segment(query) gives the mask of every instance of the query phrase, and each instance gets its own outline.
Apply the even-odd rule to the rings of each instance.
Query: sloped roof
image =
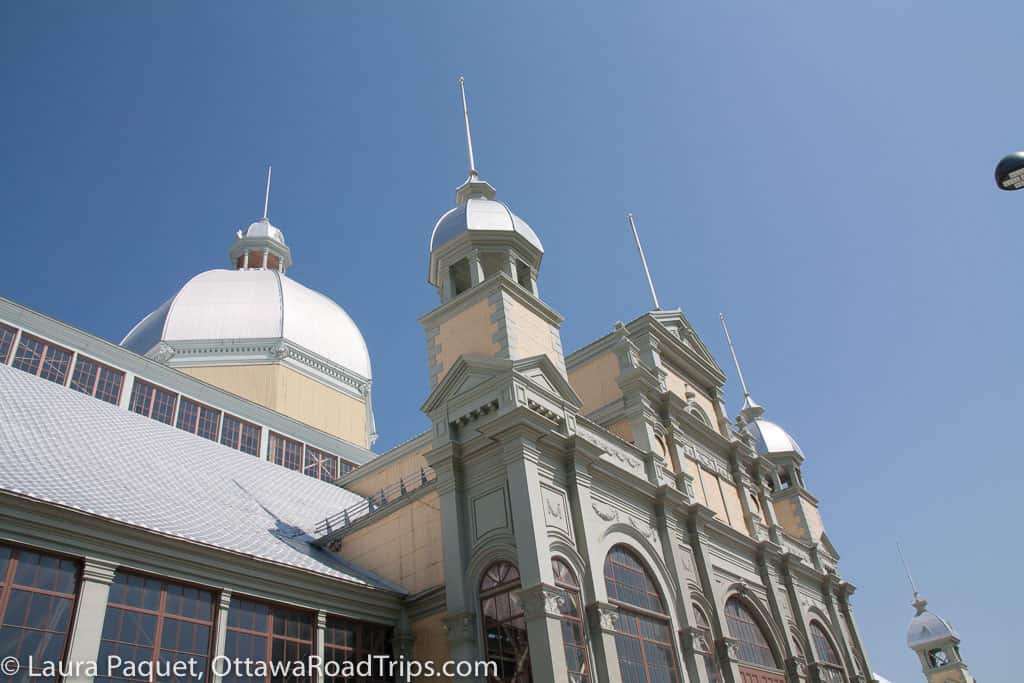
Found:
[[[12,368],[0,364],[0,489],[200,544],[373,587],[404,591],[312,544],[315,523],[362,499],[354,493],[152,420]]]

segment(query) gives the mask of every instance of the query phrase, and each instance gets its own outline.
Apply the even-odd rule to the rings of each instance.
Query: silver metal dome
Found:
[[[757,454],[762,455],[789,453],[795,452],[803,457],[802,451],[797,441],[781,427],[773,422],[763,419],[756,419],[746,424],[745,428],[753,437]]]
[[[959,640],[959,635],[949,622],[925,609],[927,601],[920,599],[914,603],[918,610],[917,614],[912,618],[907,630],[907,645],[912,649],[920,649],[943,640],[952,639]]]
[[[468,231],[504,231],[518,233],[543,254],[543,245],[536,234],[527,223],[513,213],[506,204],[491,198],[478,196],[466,199],[464,203],[446,212],[436,223],[431,238],[430,251],[443,244]]]

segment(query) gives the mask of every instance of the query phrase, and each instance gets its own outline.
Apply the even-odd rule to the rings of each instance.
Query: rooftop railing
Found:
[[[405,497],[420,489],[436,480],[436,474],[432,468],[428,466],[420,469],[419,473],[402,477],[395,483],[383,488],[371,495],[363,497],[361,501],[350,506],[318,523],[314,529],[315,533],[319,537],[344,529],[400,501]]]

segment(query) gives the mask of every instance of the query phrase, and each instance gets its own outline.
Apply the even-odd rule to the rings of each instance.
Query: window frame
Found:
[[[387,625],[361,621],[339,615],[327,613],[324,628],[324,664],[330,661],[340,662],[349,661],[359,662],[368,657],[380,654],[369,648],[367,634],[373,630],[379,630],[384,636],[387,641],[393,642],[393,628]],[[350,626],[353,632],[353,642],[351,647],[328,642],[328,634],[333,625],[335,629]],[[346,683],[355,683],[364,679],[360,677],[348,678],[339,676],[333,678],[325,676],[325,680],[329,683],[333,681],[342,681]],[[330,656],[333,652],[340,652],[349,655],[336,660]],[[385,682],[384,678],[371,677],[365,680],[369,683]],[[392,652],[386,652],[390,658]]]
[[[8,364],[12,351],[16,349],[17,344],[16,342],[20,343],[20,329],[6,323],[0,322],[0,364]],[[11,336],[6,350],[2,348],[3,340],[3,333],[10,332]]]
[[[55,634],[60,632],[52,629],[9,623],[8,610],[12,593],[16,590],[36,595],[42,595],[54,598],[70,600],[67,618],[67,624],[61,645],[59,658],[62,663],[66,661],[72,633],[75,627],[75,615],[80,594],[84,563],[80,558],[0,541],[0,547],[9,551],[6,561],[6,566],[0,577],[0,623],[3,627],[38,633]],[[71,562],[74,566],[74,574],[72,582],[72,592],[68,593],[15,582],[21,553],[30,553],[45,558],[52,558],[60,562]],[[21,664],[20,657],[20,649],[15,656],[19,658],[19,673]]]
[[[171,426],[175,426],[177,418],[178,406],[180,398],[179,394],[161,386],[136,377],[133,382],[131,395],[129,401],[129,410],[158,422]],[[157,392],[162,392],[167,394],[173,396],[173,405],[168,422],[153,416],[154,408],[156,404],[156,400]],[[140,387],[148,387],[146,402],[146,412],[135,411],[136,389]]]
[[[220,435],[222,427],[223,411],[201,402],[195,400],[181,394],[178,400],[178,404],[174,426],[183,431],[187,432],[214,442],[219,443]],[[203,417],[204,411],[212,411],[216,416],[214,422],[215,432],[213,437],[200,433],[200,429],[203,423]],[[182,419],[185,414],[183,410],[183,405],[186,401],[196,408],[193,428],[189,429],[182,425]]]
[[[162,646],[163,627],[168,619],[207,626],[209,631],[207,640],[206,665],[203,673],[204,679],[210,678],[211,668],[216,643],[220,590],[211,587],[174,580],[163,576],[134,571],[118,567],[110,584],[112,589],[118,575],[135,577],[160,582],[160,601],[156,611],[146,607],[115,602],[112,596],[107,598],[104,615],[104,628],[109,616],[108,611],[112,608],[147,615],[156,616],[153,638],[152,653],[149,661],[155,666],[164,650]],[[209,593],[211,597],[209,621],[166,612],[168,586],[193,589]],[[102,652],[103,643],[110,642],[123,643],[129,645],[136,644],[125,641],[104,638],[101,628],[100,639],[100,647]],[[102,675],[98,674],[96,680],[135,680],[117,676]],[[200,655],[192,653],[186,653],[168,648],[167,651],[195,658]]]
[[[743,600],[735,594],[726,600],[724,610],[725,619],[730,635],[737,643],[737,659],[742,666],[748,666],[774,673],[781,672],[780,660],[777,649],[773,645],[772,636],[758,614]],[[773,664],[767,664],[757,659],[746,659],[741,656],[745,646],[757,650],[766,650],[770,656]],[[739,628],[734,628],[734,622],[750,626],[760,635],[764,645],[743,638]],[[729,607],[734,604],[739,607],[739,612],[747,619],[741,619],[729,613]]]
[[[578,616],[573,616],[567,613],[560,607],[560,618],[563,624],[562,633],[563,649],[565,653],[567,669],[569,665],[569,649],[581,650],[584,664],[583,672],[568,671],[570,678],[570,683],[590,683],[594,680],[592,672],[590,652],[588,644],[588,635],[584,616],[585,612],[581,588],[575,572],[570,564],[562,557],[556,556],[551,559],[555,586],[564,593],[563,600],[570,601],[575,605]],[[574,626],[579,628],[580,639],[578,643],[567,643],[565,639],[567,622],[570,629]],[[565,569],[561,573],[558,569],[559,565]],[[569,579],[563,578],[566,574]]]
[[[478,584],[478,605],[480,612],[480,626],[482,653],[482,660],[489,662],[494,661],[499,668],[499,676],[502,670],[501,663],[516,662],[516,657],[520,654],[513,649],[507,654],[501,646],[501,634],[498,630],[498,651],[492,651],[488,633],[491,628],[500,629],[503,625],[512,624],[517,620],[522,620],[524,633],[526,632],[525,615],[518,593],[522,585],[521,575],[516,564],[507,560],[500,560],[490,563],[481,574],[481,578]],[[497,677],[489,680],[504,683],[521,683],[532,680],[532,669],[529,658],[528,636],[525,642],[526,656],[523,660],[528,665],[525,671],[513,671],[513,677]],[[485,602],[508,594],[509,613],[506,618],[487,617]],[[493,570],[504,565],[515,572],[514,580],[506,574],[500,582],[485,588],[484,584]],[[488,623],[488,619],[493,619],[493,624]]]
[[[113,405],[119,405],[124,393],[126,373],[114,367],[82,354],[77,354],[68,382],[67,386],[74,390]],[[117,394],[114,402],[96,395],[98,390],[103,370],[107,370],[119,378]],[[83,362],[93,364],[97,369],[90,390],[86,391],[73,386],[79,366]]]
[[[663,596],[662,592],[647,564],[638,553],[625,544],[616,544],[609,549],[605,560],[603,574],[607,591],[610,583],[626,585],[613,574],[609,577],[608,570],[610,566],[618,566],[634,574],[641,574],[643,591],[648,603],[652,595],[657,598],[662,611],[653,610],[648,607],[631,603],[619,598],[617,588],[614,598],[609,590],[608,601],[618,609],[618,622],[614,630],[616,642],[616,656],[621,672],[624,664],[622,652],[618,652],[620,639],[629,639],[637,642],[644,679],[649,683],[653,680],[651,666],[648,661],[646,644],[668,649],[672,666],[668,673],[676,683],[682,683],[682,676],[679,665],[679,658],[676,646],[672,618]],[[660,622],[665,628],[670,637],[665,641],[657,640],[645,634],[642,624],[644,619]],[[630,566],[613,560],[614,551],[620,551],[634,561],[640,567],[640,572]],[[626,619],[631,619],[635,630],[627,631],[621,627]]]
[[[265,650],[262,661],[269,663],[277,661],[274,657],[274,646],[276,640],[294,644],[308,644],[310,656],[315,655],[317,648],[317,612],[310,610],[286,605],[238,594],[232,594],[225,621],[225,634],[235,633],[265,638]],[[232,607],[236,600],[264,606],[268,609],[266,631],[261,631],[231,625]],[[274,633],[275,617],[278,610],[305,615],[310,618],[310,637],[308,641],[290,636]],[[311,671],[309,676],[302,679],[289,678],[285,680],[299,680],[311,683],[314,679]],[[276,681],[269,667],[264,682]],[[240,677],[223,676],[222,681],[246,680]],[[227,636],[223,655],[227,658]],[[259,680],[256,676],[252,679]]]
[[[219,443],[249,455],[259,457],[262,444],[262,436],[263,428],[259,425],[241,418],[228,412],[223,412],[221,419],[220,437]],[[255,431],[256,443],[254,451],[251,453],[242,447],[245,431],[245,427],[250,427]],[[238,423],[238,431],[232,443],[225,441],[227,437],[227,422],[229,419]]]
[[[286,436],[278,432],[270,431],[268,437],[268,461],[272,463],[300,473],[304,473],[305,454],[305,444],[301,441]],[[288,460],[293,457],[297,458],[297,466],[293,467],[288,464]],[[275,452],[275,439],[280,441],[280,453]],[[297,453],[289,453],[289,445],[293,445],[297,447]]]
[[[63,386],[67,386],[77,353],[73,350],[52,342],[46,339],[26,332],[22,330],[16,346],[12,343],[14,355],[10,363],[11,367]],[[68,354],[67,361],[63,376],[59,382],[51,377],[43,375],[44,366],[51,361],[48,357],[50,352],[54,350]],[[16,365],[21,347],[28,340],[42,345],[42,349],[39,355],[38,361],[34,363],[35,367],[31,370]]]

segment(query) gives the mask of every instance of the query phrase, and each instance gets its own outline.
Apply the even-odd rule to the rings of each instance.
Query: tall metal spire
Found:
[[[764,413],[764,409],[752,399],[744,378],[738,358],[727,325],[724,314],[720,312],[720,319],[725,335],[734,363],[744,396],[743,406],[740,414],[748,421],[753,420],[757,418]]]
[[[917,585],[913,577],[908,563],[902,550],[900,542],[896,541],[897,550],[911,586],[914,598],[913,605],[917,610],[918,615],[922,613],[927,605],[927,601],[920,597]]]
[[[265,198],[263,214],[262,221],[268,221],[268,216],[269,198],[271,179],[272,166],[268,165],[265,194]]]
[[[654,310],[661,310],[661,309],[645,256],[632,213],[628,213],[627,216],[639,254],[649,287],[653,302]]]
[[[459,83],[463,108],[466,138],[468,151],[469,170],[469,174],[472,178],[478,175],[476,168],[473,149],[470,124],[466,94],[465,89],[465,80],[463,76],[459,76]]]

